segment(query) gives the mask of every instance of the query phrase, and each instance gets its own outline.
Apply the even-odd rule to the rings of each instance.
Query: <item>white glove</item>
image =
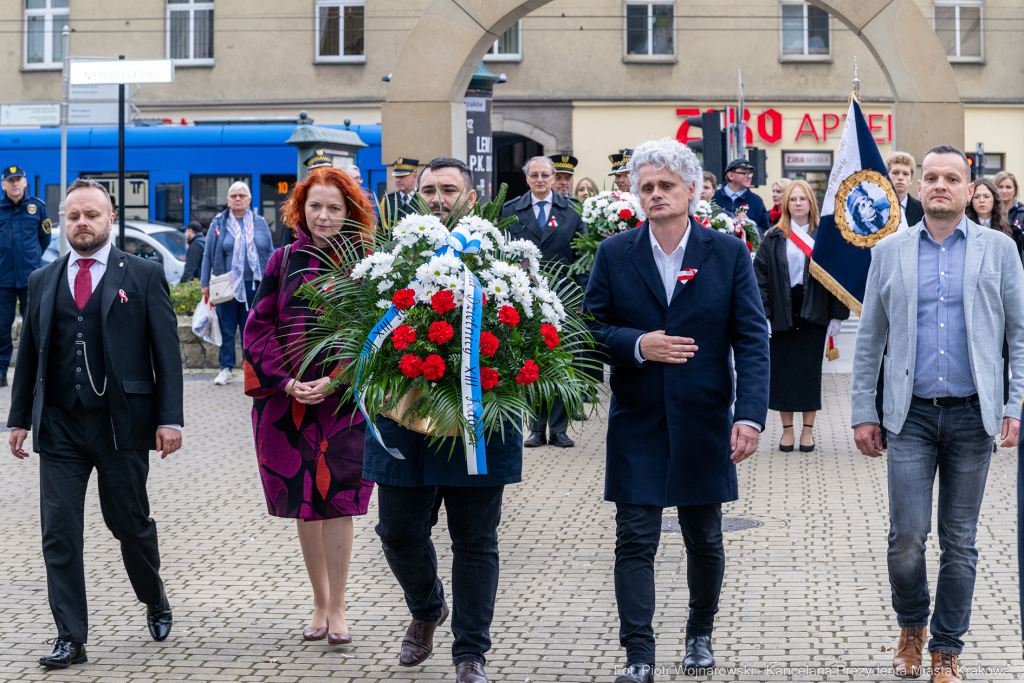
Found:
[[[834,319],[829,322],[827,330],[827,336],[834,337],[840,333],[842,321]]]

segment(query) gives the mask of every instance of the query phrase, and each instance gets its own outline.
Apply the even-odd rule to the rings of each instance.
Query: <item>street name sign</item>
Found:
[[[71,85],[88,84],[162,83],[174,82],[174,69],[173,60],[164,60],[137,60],[83,61],[72,62],[70,66],[70,81]]]

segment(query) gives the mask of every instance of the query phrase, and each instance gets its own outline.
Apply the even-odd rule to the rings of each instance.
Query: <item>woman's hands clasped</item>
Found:
[[[328,396],[334,392],[326,388],[332,379],[329,377],[325,377],[306,383],[301,382],[296,379],[291,379],[285,389],[286,393],[292,396],[300,403],[308,405],[313,405],[321,403]]]

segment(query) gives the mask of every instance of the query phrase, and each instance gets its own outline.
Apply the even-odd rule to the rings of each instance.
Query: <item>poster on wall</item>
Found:
[[[463,99],[466,106],[467,134],[467,163],[472,173],[474,189],[477,193],[477,202],[482,203],[489,202],[493,195],[493,145],[491,116],[493,99],[488,96],[468,96]]]

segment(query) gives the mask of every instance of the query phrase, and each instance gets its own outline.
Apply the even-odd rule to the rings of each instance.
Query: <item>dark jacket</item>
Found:
[[[96,292],[100,295],[104,361],[107,380],[107,397],[116,448],[126,450],[155,450],[155,430],[160,425],[183,425],[183,386],[181,354],[177,338],[177,321],[170,301],[168,285],[161,265],[123,252],[112,246],[106,272]],[[28,312],[24,317],[12,389],[8,427],[30,429],[38,433],[46,391],[47,363],[58,287],[68,287],[67,270],[69,255],[65,256],[30,275]],[[38,439],[34,439],[34,450],[38,452]]]
[[[572,241],[578,233],[586,231],[586,226],[567,199],[563,195],[552,192],[552,206],[547,207],[547,226],[543,231],[534,214],[530,192],[504,204],[501,215],[501,219],[514,215],[518,217],[519,221],[509,226],[508,231],[513,239],[525,239],[531,241],[541,249],[543,262],[559,264],[567,268],[574,263],[578,256],[572,247]],[[576,277],[577,283],[582,287],[586,285],[586,274]]]
[[[416,198],[415,191],[409,202],[405,203],[401,201],[401,194],[396,191],[385,195],[382,210],[381,220],[386,216],[392,224],[396,223],[406,216],[412,213],[417,213],[414,209]]]
[[[652,252],[648,223],[605,239],[599,247],[583,306],[595,318],[589,325],[612,367],[607,440],[605,499],[609,501],[661,507],[729,502],[738,499],[737,469],[731,458],[730,438],[734,420],[748,420],[765,425],[769,390],[769,354],[768,331],[747,246],[733,236],[711,230],[690,219],[691,233],[681,267],[698,271],[692,279],[677,283],[670,306]],[[636,342],[645,332],[665,329],[667,335],[692,337],[699,349],[693,361],[683,364],[637,363],[634,355]]]
[[[50,244],[51,234],[51,222],[48,218],[45,203],[41,200],[25,194],[17,204],[11,201],[5,192],[0,191],[0,287],[9,288],[27,287],[30,274],[43,265],[42,254]]]
[[[185,282],[195,279],[199,279],[200,275],[200,269],[203,259],[206,240],[204,235],[196,235],[188,244],[187,254],[182,276],[180,281]]]
[[[747,189],[734,201],[724,192],[724,186],[718,189],[712,198],[712,202],[732,215],[739,213],[739,207],[746,204],[748,208],[747,216],[757,224],[759,235],[763,237],[766,232],[771,226],[770,215],[761,198],[751,190]]]
[[[786,252],[788,239],[780,228],[773,228],[766,234],[754,259],[754,269],[766,317],[770,321],[772,333],[786,331],[793,327],[790,278]],[[805,257],[805,263],[803,279],[804,295],[800,316],[812,323],[825,326],[833,319],[844,320],[849,318],[850,310],[844,305],[810,274],[810,259]]]
[[[922,204],[919,200],[908,194],[907,198],[906,219],[907,226],[914,226],[922,220],[924,215]]]
[[[201,286],[208,286],[211,275],[219,275],[230,271],[232,250],[226,248],[234,243],[226,224],[230,209],[227,209],[212,220],[206,235],[206,244],[200,271]],[[254,212],[254,221],[253,230],[258,256],[260,275],[264,273],[274,250],[272,234],[265,220]]]

